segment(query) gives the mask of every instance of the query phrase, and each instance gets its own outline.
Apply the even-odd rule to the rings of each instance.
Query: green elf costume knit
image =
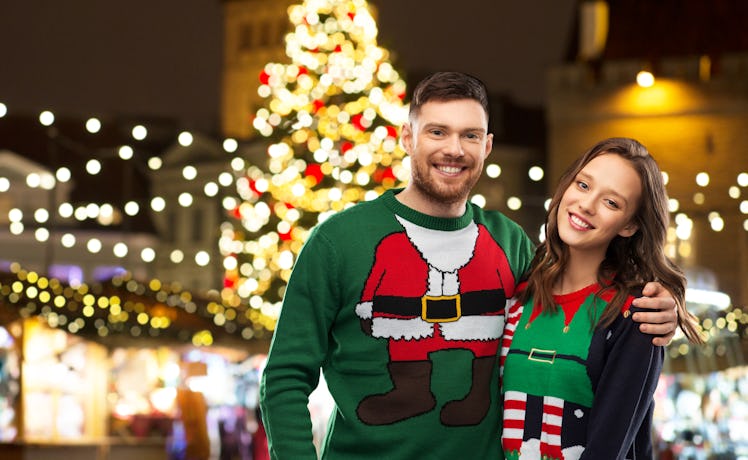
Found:
[[[314,229],[299,256],[288,285],[261,384],[261,408],[273,459],[316,459],[306,398],[317,385],[321,367],[335,404],[320,457],[327,459],[479,459],[500,458],[500,398],[498,378],[498,349],[504,324],[506,301],[514,295],[517,282],[530,265],[534,245],[519,226],[499,212],[488,212],[470,203],[461,218],[438,218],[422,214],[399,203],[395,190],[330,217]]]
[[[502,440],[505,459],[546,459],[551,460],[652,459],[651,431],[654,403],[653,398],[663,362],[663,348],[652,345],[651,337],[641,332],[630,315],[639,309],[630,304],[641,292],[629,296],[615,321],[609,327],[597,327],[597,320],[615,292],[595,284],[575,292],[553,297],[559,307],[556,313],[541,313],[530,298],[525,305],[515,304],[508,311],[502,347],[502,389],[504,404]]]

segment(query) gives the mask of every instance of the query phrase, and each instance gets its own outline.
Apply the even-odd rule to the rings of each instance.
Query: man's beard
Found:
[[[433,180],[433,179],[428,173],[429,165],[424,173],[423,168],[413,165],[412,168],[412,181],[415,188],[421,192],[424,197],[435,203],[442,204],[453,204],[467,199],[472,189],[480,178],[480,174],[472,174],[468,177],[463,179],[461,183],[452,185],[446,185]]]

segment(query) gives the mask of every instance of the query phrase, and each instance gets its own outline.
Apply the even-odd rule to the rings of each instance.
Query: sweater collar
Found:
[[[388,190],[382,195],[382,199],[385,205],[394,213],[415,224],[429,229],[447,231],[453,231],[463,229],[473,221],[473,205],[468,201],[465,212],[462,216],[453,218],[436,217],[422,213],[403,204],[394,196],[404,189],[401,188]]]

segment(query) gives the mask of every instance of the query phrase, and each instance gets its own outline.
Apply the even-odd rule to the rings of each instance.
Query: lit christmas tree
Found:
[[[293,264],[311,227],[330,215],[363,200],[373,199],[387,189],[405,181],[409,174],[403,164],[404,154],[397,141],[397,127],[407,120],[407,108],[404,104],[405,84],[388,60],[389,52],[377,45],[377,27],[365,0],[307,0],[303,4],[291,6],[288,11],[293,31],[286,36],[286,53],[291,60],[290,64],[268,63],[260,75],[259,95],[267,98],[267,105],[256,112],[252,126],[269,141],[266,165],[251,165],[236,182],[240,199],[231,211],[234,220],[223,225],[220,247],[226,269],[223,303],[229,305],[248,304],[247,314],[252,321],[272,331],[280,309],[280,301]]]

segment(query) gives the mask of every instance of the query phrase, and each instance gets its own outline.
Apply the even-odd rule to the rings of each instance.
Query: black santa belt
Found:
[[[554,350],[549,350],[533,348],[529,351],[517,349],[510,349],[507,354],[515,354],[527,356],[527,359],[531,361],[541,362],[550,364],[554,364],[555,360],[557,359],[573,361],[586,366],[587,361],[581,357],[569,354],[561,354]]]
[[[429,322],[446,322],[455,321],[464,316],[470,316],[493,313],[498,314],[504,310],[506,299],[503,289],[475,291],[448,296],[399,297],[395,296],[375,296],[373,300],[373,312],[403,316],[419,317]]]

